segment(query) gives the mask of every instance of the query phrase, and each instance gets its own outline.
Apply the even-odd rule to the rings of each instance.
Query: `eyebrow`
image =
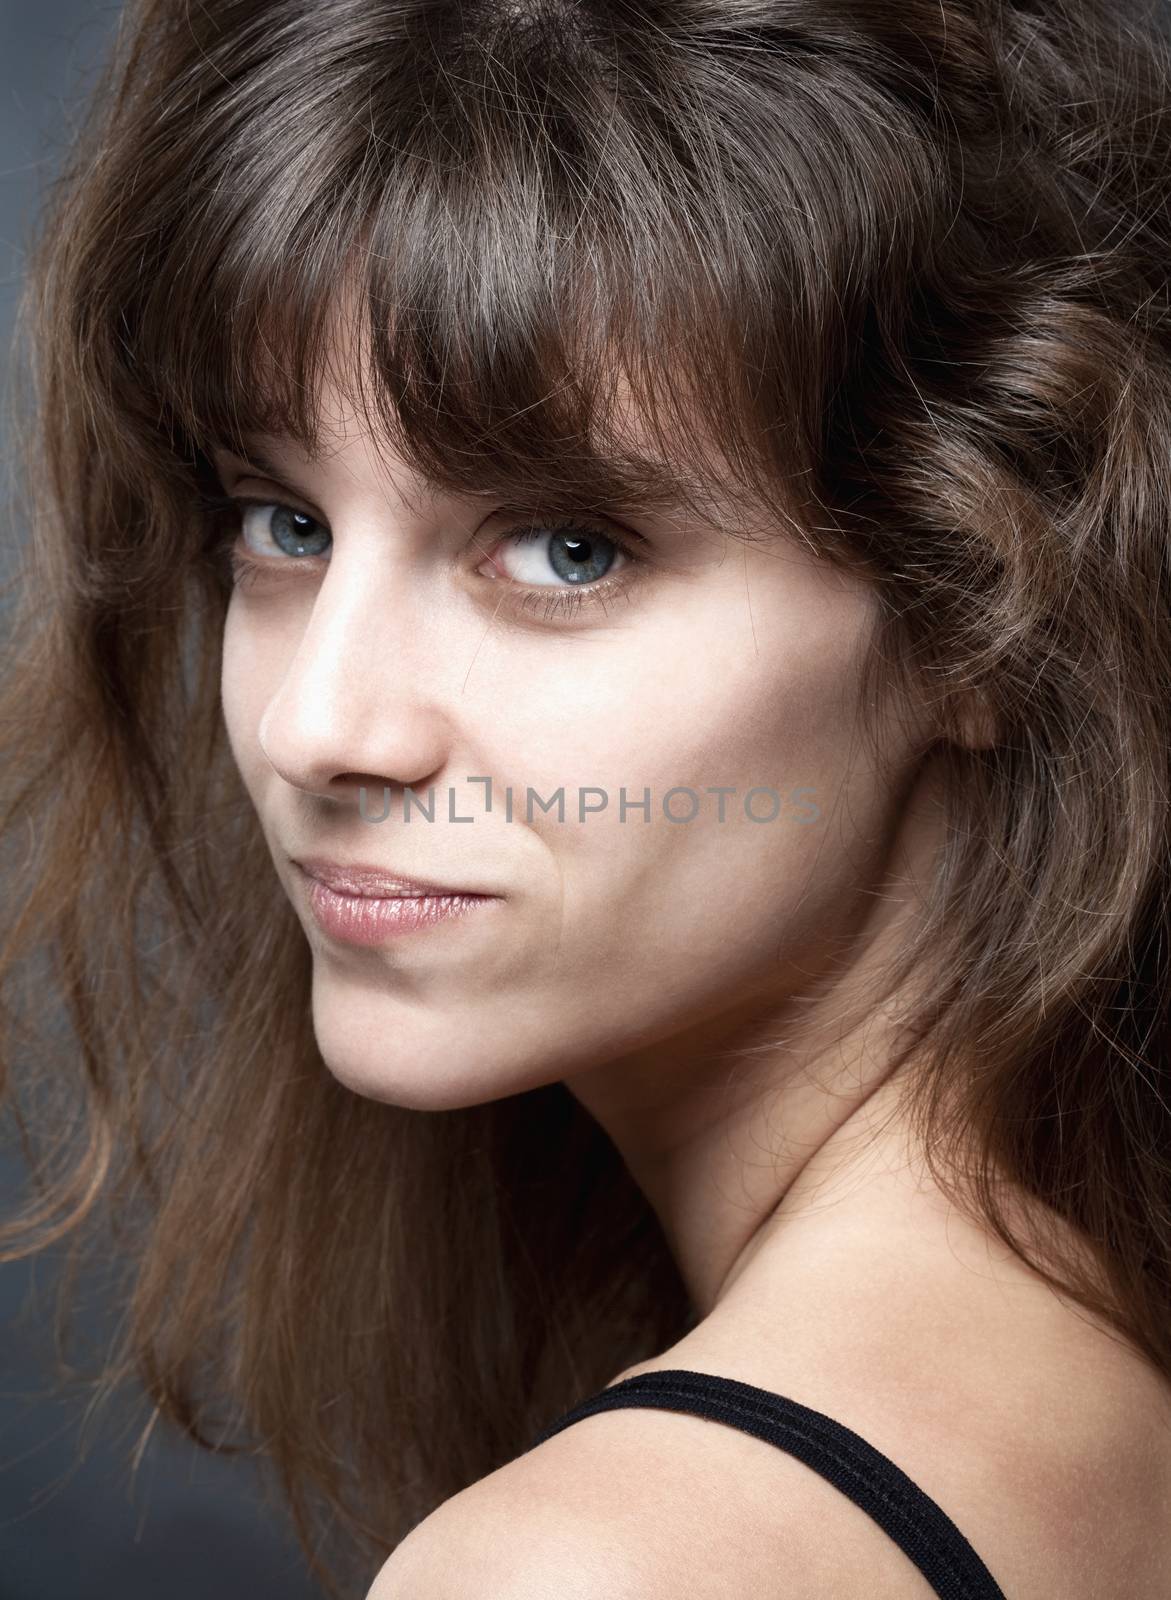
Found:
[[[257,472],[307,499],[312,498],[311,491],[297,483],[264,445],[246,440],[247,455],[242,455],[223,444],[215,446],[219,451],[230,456],[246,470]]]

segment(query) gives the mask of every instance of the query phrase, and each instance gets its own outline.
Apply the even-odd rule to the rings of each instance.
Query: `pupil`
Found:
[[[325,530],[320,530],[316,536],[310,530],[314,524],[314,519],[307,514],[283,507],[278,513],[273,525],[273,535],[279,547],[289,555],[320,554]],[[318,547],[314,548],[315,538]]]
[[[561,577],[578,584],[593,581],[604,575],[612,563],[613,557],[605,553],[606,539],[601,536],[582,536],[559,532],[549,548],[549,560]]]

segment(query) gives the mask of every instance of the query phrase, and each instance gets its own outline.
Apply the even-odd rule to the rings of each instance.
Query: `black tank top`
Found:
[[[750,1433],[798,1458],[850,1498],[898,1544],[942,1600],[1006,1600],[1002,1591],[970,1544],[943,1510],[888,1458],[853,1431],[825,1415],[782,1396],[737,1380],[681,1369],[640,1373],[592,1396],[546,1427],[528,1448],[532,1449],[572,1423],[606,1409],[648,1407],[693,1413]]]

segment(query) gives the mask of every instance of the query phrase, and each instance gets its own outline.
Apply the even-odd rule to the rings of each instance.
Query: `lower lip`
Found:
[[[498,897],[481,895],[453,895],[386,898],[359,896],[335,891],[317,879],[310,879],[308,899],[314,918],[323,931],[334,938],[353,945],[378,946],[400,936],[469,915],[478,908],[494,903]]]

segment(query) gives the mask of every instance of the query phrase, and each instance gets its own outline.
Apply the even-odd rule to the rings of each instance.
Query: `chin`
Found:
[[[420,1063],[413,1068],[389,1058],[385,1051],[377,1059],[368,1053],[342,1053],[322,1047],[321,1053],[328,1071],[343,1087],[360,1097],[418,1111],[445,1111],[481,1103],[495,1096],[467,1092],[467,1083],[436,1071],[431,1073]]]
[[[445,1007],[432,1001],[390,993],[379,996],[338,989],[329,981],[314,985],[313,1023],[318,1049],[331,1076],[357,1095],[410,1109],[428,1111],[452,1110],[485,1103],[535,1087],[558,1074],[550,1065],[547,1047],[530,1060],[527,1045],[502,1027],[497,1031],[475,1005]]]

